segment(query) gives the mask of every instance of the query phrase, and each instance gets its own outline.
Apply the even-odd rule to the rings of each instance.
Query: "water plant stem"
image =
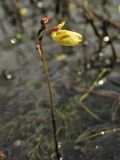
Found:
[[[54,142],[55,146],[56,158],[59,160],[60,160],[60,156],[61,158],[58,147],[57,133],[56,135],[57,131],[56,124],[54,112],[53,97],[51,86],[51,83],[49,75],[48,68],[46,61],[46,58],[43,52],[42,41],[43,40],[40,40],[37,46],[38,51],[42,61],[45,71],[47,81],[48,85],[48,87],[50,98],[50,106],[51,114],[52,122],[53,130]]]
[[[82,138],[77,140],[76,143],[82,142],[88,140],[96,138],[99,136],[105,136],[107,134],[115,134],[116,132],[120,132],[120,128],[114,128],[112,129],[105,130],[104,128],[102,131],[99,131],[95,133]],[[85,134],[84,132],[83,134]],[[81,135],[81,137],[82,137],[82,136]]]
[[[85,94],[83,94],[80,98],[80,102],[81,102],[88,97],[91,92],[99,81],[108,71],[109,70],[103,69],[98,75],[97,77],[93,82]]]
[[[104,75],[109,71],[105,69],[103,69],[98,75],[96,79],[94,80],[92,84],[87,90],[87,92],[86,92],[80,97],[79,101],[81,108],[82,108],[94,118],[98,120],[102,121],[104,121],[97,116],[99,115],[96,115],[89,107],[88,109],[88,105],[87,107],[83,102],[89,95],[93,90],[96,85],[103,76],[104,78]]]

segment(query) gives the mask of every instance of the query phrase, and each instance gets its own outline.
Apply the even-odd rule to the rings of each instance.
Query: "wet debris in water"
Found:
[[[12,80],[14,77],[12,73],[7,70],[2,70],[0,73],[0,79],[7,80]]]

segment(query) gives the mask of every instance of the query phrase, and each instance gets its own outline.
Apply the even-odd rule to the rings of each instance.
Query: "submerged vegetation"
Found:
[[[70,0],[62,1],[58,0],[50,1],[35,0],[23,1],[18,0],[14,1],[9,1],[5,0],[0,2],[0,22],[0,48],[1,52],[0,57],[0,131],[0,160],[74,160],[120,160],[120,126],[119,128],[120,119],[120,56],[119,52],[120,30],[119,12],[120,4],[118,0],[113,1],[109,0],[92,1],[90,0]],[[37,30],[38,32],[37,43],[36,40]]]

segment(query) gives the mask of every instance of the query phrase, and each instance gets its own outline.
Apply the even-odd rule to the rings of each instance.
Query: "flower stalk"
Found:
[[[56,156],[57,160],[60,160],[61,158],[60,153],[58,148],[57,131],[55,118],[54,111],[53,97],[52,92],[50,77],[49,75],[48,68],[46,60],[46,56],[44,55],[42,42],[43,36],[46,32],[52,32],[51,35],[51,37],[53,40],[54,41],[61,45],[66,46],[75,46],[79,45],[82,41],[83,40],[83,36],[80,34],[76,32],[74,32],[67,30],[63,30],[62,27],[64,26],[65,22],[63,22],[56,26],[50,28],[46,28],[46,24],[49,22],[50,18],[42,18],[41,21],[41,27],[39,31],[38,32],[38,41],[37,48],[43,64],[45,71],[47,81],[48,85],[48,87],[50,98],[50,108],[52,121],[53,131],[54,140]]]
[[[46,29],[46,25],[44,19],[41,20],[41,26],[42,24],[41,28],[38,33],[38,40],[37,49],[39,54],[42,61],[45,72],[48,85],[49,94],[50,98],[50,107],[51,115],[53,130],[54,141],[55,149],[56,156],[57,160],[60,160],[61,157],[59,151],[58,147],[57,132],[56,122],[54,112],[53,96],[52,91],[50,78],[48,70],[48,66],[46,61],[46,57],[43,51],[42,38],[43,40],[43,33],[44,33]]]

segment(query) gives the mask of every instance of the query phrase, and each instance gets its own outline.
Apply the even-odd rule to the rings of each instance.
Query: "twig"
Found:
[[[120,23],[118,22],[113,21],[113,20],[106,16],[104,16],[101,14],[95,11],[91,8],[89,6],[86,10],[86,8],[79,0],[75,0],[79,7],[80,7],[86,11],[87,13],[88,11],[88,10],[97,18],[103,21],[106,21],[107,22],[114,27],[118,29],[120,29]]]
[[[101,36],[99,32],[98,31],[97,27],[96,27],[92,17],[87,13],[85,9],[84,8],[85,13],[84,11],[84,15],[87,20],[91,25],[96,36],[100,39],[101,39]]]
[[[106,16],[104,16],[97,12],[92,10],[93,9],[90,9],[91,11],[94,15],[95,16],[99,19],[103,21],[105,21],[109,23],[111,25],[118,29],[120,29],[120,23],[118,22],[113,21],[113,20]]]
[[[108,97],[113,98],[120,98],[120,94],[112,91],[102,90],[98,91],[92,90],[88,93],[90,94],[94,94],[100,96]],[[75,85],[70,88],[74,90],[75,90],[75,91],[84,93],[89,91],[89,88],[79,87],[81,86]]]
[[[116,61],[117,59],[117,54],[113,43],[112,39],[109,34],[107,27],[107,23],[105,22],[103,22],[103,28],[102,26],[103,30],[104,34],[103,32],[104,36],[108,36],[109,37],[109,41],[108,41],[110,46],[111,46],[112,53],[113,57],[112,55],[113,59],[113,61]]]

